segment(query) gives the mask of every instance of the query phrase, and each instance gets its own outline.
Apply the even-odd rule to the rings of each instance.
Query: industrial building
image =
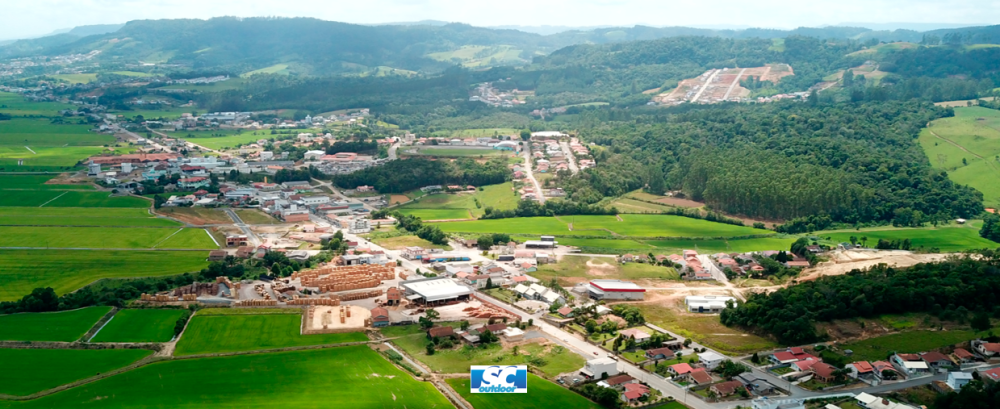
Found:
[[[473,292],[468,287],[461,285],[449,278],[428,278],[430,279],[413,280],[404,282],[400,284],[404,292],[405,298],[414,303],[421,304],[438,304],[455,300],[467,300]]]
[[[689,312],[704,313],[719,313],[726,308],[726,304],[728,301],[732,301],[735,307],[737,301],[735,297],[719,296],[687,296],[685,299],[685,304]]]
[[[631,282],[619,280],[604,279],[602,280],[591,280],[587,288],[590,298],[597,300],[607,299],[614,300],[644,300],[644,294],[646,290]]]

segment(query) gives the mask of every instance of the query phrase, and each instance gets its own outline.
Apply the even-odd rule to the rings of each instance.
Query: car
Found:
[[[592,353],[596,356],[599,356],[599,353],[595,351],[595,352]]]

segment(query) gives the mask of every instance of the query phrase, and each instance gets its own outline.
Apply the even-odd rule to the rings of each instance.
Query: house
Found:
[[[589,379],[598,379],[603,378],[606,373],[608,377],[617,375],[619,372],[617,368],[617,361],[607,357],[603,358],[599,358],[587,361],[584,368],[580,372]]]
[[[669,366],[667,371],[673,375],[673,376],[678,377],[685,377],[691,373],[693,369],[688,363],[679,363]]]
[[[971,363],[975,361],[975,356],[970,352],[962,348],[957,348],[953,351],[953,355],[956,361],[960,364],[964,364]]]
[[[430,338],[446,338],[444,337],[452,338],[456,337],[455,336],[454,328],[445,326],[446,327],[435,327],[428,329],[427,333]]]
[[[510,327],[501,331],[508,342],[518,342],[524,340],[524,331],[516,327]]]
[[[908,375],[926,373],[930,371],[928,364],[921,359],[920,355],[914,354],[902,354],[896,353],[889,359],[896,367],[903,370]]]
[[[815,374],[814,378],[820,381],[828,383],[835,381],[835,372],[839,370],[835,367],[829,364],[821,362],[817,362],[816,364],[812,365],[811,371]]]
[[[467,274],[471,274],[474,272],[474,268],[471,264],[465,263],[461,263],[459,264],[452,264],[446,265],[445,270],[449,275],[453,276],[459,273],[459,272],[463,272]]]
[[[1000,381],[1000,368],[995,368],[988,370],[982,370],[978,371],[980,375],[980,379],[988,381],[995,382]]]
[[[733,297],[719,296],[685,296],[685,304],[689,312],[702,313],[719,313],[727,307],[727,303],[731,303],[735,307],[737,303],[737,299]]]
[[[870,379],[875,376],[875,371],[873,367],[869,362],[865,361],[859,361],[845,365],[845,369],[849,371],[849,376],[856,379]]]
[[[622,374],[610,378],[605,381],[610,387],[621,390],[627,384],[638,383],[638,380],[626,374]]]
[[[740,391],[743,387],[742,383],[736,380],[724,382],[714,384],[710,387],[710,391],[714,392],[718,397],[724,397],[729,396]]]
[[[627,402],[631,402],[649,394],[649,388],[644,385],[636,383],[629,383],[624,385],[624,391],[622,394],[622,399]]]
[[[817,359],[805,359],[791,363],[790,368],[798,372],[810,371],[815,364],[822,362]]]
[[[876,361],[871,363],[872,367],[873,367],[875,376],[880,379],[884,379],[887,374],[886,370],[890,372],[897,378],[902,377],[902,373],[895,367],[890,363],[886,361]]]
[[[659,348],[647,350],[646,349],[645,354],[646,358],[653,360],[670,360],[675,358],[675,352],[669,348],[663,347],[665,348]]]
[[[975,346],[976,351],[980,354],[986,357],[992,357],[996,355],[1000,354],[1000,343],[993,343],[983,342]]]
[[[689,377],[695,384],[702,385],[708,384],[712,382],[712,378],[704,368],[696,368],[689,373]]]
[[[948,386],[957,392],[965,385],[972,381],[973,377],[971,373],[961,372],[949,372],[948,378],[946,382]]]
[[[635,256],[631,254],[625,254],[620,257],[620,260],[622,263],[633,262],[635,258]]]
[[[569,307],[564,307],[557,310],[557,313],[561,316],[565,318],[571,318],[574,316],[573,309]]]
[[[651,337],[648,333],[639,329],[633,328],[631,329],[623,330],[619,332],[624,338],[633,337],[635,341],[640,343]]]
[[[415,260],[423,258],[427,254],[425,249],[419,247],[413,246],[411,247],[407,247],[402,250],[401,255],[406,259],[411,260]]]
[[[222,250],[214,250],[209,252],[208,261],[212,262],[217,261],[223,261],[226,257],[228,254],[226,251]]]
[[[805,399],[771,399],[767,397],[760,397],[751,401],[751,409],[805,409]]]
[[[734,380],[740,381],[749,392],[756,395],[770,395],[776,392],[777,387],[766,380],[759,378],[751,372],[746,372],[734,377]]]
[[[389,326],[390,320],[387,309],[380,307],[375,307],[371,311],[372,326],[377,328],[382,327]]]
[[[699,360],[706,368],[710,370],[714,369],[726,358],[722,355],[712,351],[708,351],[699,354]]]
[[[794,347],[786,349],[788,350],[773,353],[769,358],[774,364],[792,363],[798,361],[809,360],[822,361],[821,359],[805,352],[802,348]]]
[[[386,292],[387,300],[387,304],[392,305],[399,305],[402,297],[402,292],[398,288],[394,287],[390,287]]]
[[[870,409],[916,409],[912,406],[889,401],[888,399],[877,397],[863,392],[855,396],[857,405],[863,408]]]
[[[933,369],[942,368],[950,368],[955,366],[955,363],[949,358],[945,355],[939,352],[933,351],[920,354],[921,358]]]

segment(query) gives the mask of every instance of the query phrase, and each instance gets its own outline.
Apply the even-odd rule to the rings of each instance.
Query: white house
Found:
[[[965,385],[972,381],[973,377],[971,373],[961,372],[950,372],[946,381],[947,385],[957,392]]]
[[[858,406],[869,409],[916,409],[912,406],[890,401],[887,399],[878,397],[863,392],[855,396]]]
[[[730,301],[735,305],[737,301],[735,297],[719,296],[687,296],[685,299],[685,304],[689,312],[702,313],[719,313],[726,308],[726,303]]]
[[[601,379],[605,373],[610,377],[619,374],[617,367],[617,361],[606,357],[604,358],[599,358],[587,361],[584,368],[580,372],[590,379]]]
[[[474,268],[471,264],[465,263],[459,264],[450,264],[445,267],[446,271],[449,275],[453,276],[459,273],[459,272],[463,272],[467,274],[471,274],[474,272]]]
[[[706,368],[710,370],[715,369],[721,362],[725,360],[725,357],[715,352],[711,351],[706,351],[698,355],[700,362],[705,365]]]
[[[354,234],[360,234],[367,233],[371,232],[370,220],[363,218],[355,218],[350,222],[349,233]]]

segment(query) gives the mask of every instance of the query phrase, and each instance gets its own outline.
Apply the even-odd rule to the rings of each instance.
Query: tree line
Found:
[[[510,178],[510,171],[506,166],[504,159],[492,159],[482,165],[472,159],[460,159],[453,162],[443,161],[436,161],[420,158],[412,158],[392,161],[380,166],[369,168],[344,175],[333,176],[333,183],[342,188],[353,189],[359,186],[368,185],[383,193],[400,193],[431,185],[446,185],[451,184],[480,186],[504,183]]]

